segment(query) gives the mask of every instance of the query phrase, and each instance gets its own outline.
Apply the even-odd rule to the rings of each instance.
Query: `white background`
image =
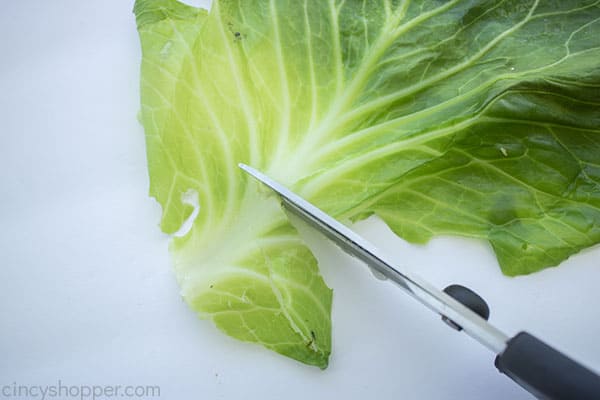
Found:
[[[210,322],[198,320],[180,299],[167,252],[168,239],[159,229],[160,206],[148,196],[143,131],[137,120],[140,52],[131,1],[20,1],[5,2],[0,12],[0,314],[0,385],[27,384],[105,384],[160,385],[162,399],[364,399],[528,399],[529,395],[495,370],[493,354],[465,335],[456,332],[389,283],[376,281],[369,271],[307,231],[307,238],[320,260],[325,279],[334,290],[333,321],[333,352],[328,370],[323,371],[294,362],[255,345],[238,342],[219,333]],[[557,267],[531,276],[504,278],[487,243],[441,238],[424,247],[407,245],[373,219],[355,227],[398,261],[440,286],[461,282],[481,294],[491,306],[491,321],[511,335],[524,328],[600,371],[599,250],[588,250]]]

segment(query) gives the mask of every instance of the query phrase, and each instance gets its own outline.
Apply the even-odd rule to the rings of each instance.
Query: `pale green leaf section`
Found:
[[[363,0],[215,0],[209,13],[169,0],[137,0],[136,13],[142,46],[142,121],[146,130],[151,195],[164,207],[161,226],[166,233],[177,232],[194,209],[182,196],[191,191],[198,194],[199,210],[189,233],[172,241],[175,270],[185,299],[191,307],[233,337],[257,343],[306,363],[325,367],[331,347],[331,293],[318,273],[316,262],[287,220],[276,199],[238,171],[239,161],[257,167],[339,218],[359,219],[377,213],[401,237],[420,244],[441,233],[474,237],[490,241],[504,273],[511,275],[530,273],[557,264],[574,253],[600,241],[600,11],[599,1]]]
[[[172,243],[175,270],[185,299],[201,316],[211,318],[220,329],[238,339],[260,343],[266,347],[309,364],[326,368],[331,348],[331,292],[318,273],[316,261],[291,226],[274,198],[256,192],[256,186],[246,188],[237,167],[237,161],[257,162],[265,156],[258,128],[269,122],[255,120],[260,106],[253,103],[249,67],[243,64],[232,25],[206,17],[206,13],[173,1],[142,1],[135,4],[143,52],[142,71],[142,121],[146,129],[148,160],[151,182],[151,193],[163,206],[162,230],[169,233],[176,232],[193,211],[193,207],[184,201],[183,195],[191,189],[198,194],[199,212],[190,233]],[[273,99],[289,91],[283,69],[278,69],[279,85]],[[197,39],[202,31],[210,31],[212,40],[204,42]]]

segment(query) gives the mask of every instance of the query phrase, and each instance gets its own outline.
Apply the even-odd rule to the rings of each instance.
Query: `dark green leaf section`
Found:
[[[490,106],[476,124],[458,134],[442,156],[431,160],[407,172],[392,186],[378,196],[367,210],[381,216],[395,232],[411,241],[424,242],[434,235],[463,235],[489,239],[505,274],[514,275],[535,272],[547,266],[557,265],[569,256],[600,241],[600,103],[593,99],[599,87],[591,86],[569,87],[563,82],[539,82],[511,89]]]
[[[303,179],[303,194],[334,214],[357,219],[376,213],[398,234],[409,241],[423,243],[435,235],[460,235],[487,239],[492,244],[504,274],[513,275],[530,273],[562,262],[566,257],[598,242],[599,189],[595,169],[600,163],[600,114],[600,10],[597,2],[508,1],[494,2],[466,1],[398,3],[395,18],[386,18],[388,35],[369,40],[368,29],[359,30],[350,19],[359,3],[344,3],[340,18],[348,13],[346,24],[354,27],[352,38],[343,40],[343,62],[351,78],[367,76],[353,93],[354,104],[338,118],[343,122],[321,152],[317,150],[318,170]],[[375,31],[382,25],[379,16],[363,13],[364,18],[372,18]]]

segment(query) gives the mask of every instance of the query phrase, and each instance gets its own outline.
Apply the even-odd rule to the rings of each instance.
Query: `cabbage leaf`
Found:
[[[210,318],[224,332],[236,338],[257,343],[305,363],[326,368],[331,348],[331,292],[319,274],[317,263],[275,199],[236,168],[241,161],[263,171],[338,218],[356,220],[377,214],[403,239],[422,244],[435,235],[458,235],[489,240],[505,275],[527,274],[554,265],[600,240],[600,10],[599,1],[473,0],[215,0],[209,12],[171,0],[137,0],[134,9],[142,45],[141,118],[146,134],[150,192],[162,206],[161,230],[174,234],[171,249],[176,276],[186,301],[201,317]]]

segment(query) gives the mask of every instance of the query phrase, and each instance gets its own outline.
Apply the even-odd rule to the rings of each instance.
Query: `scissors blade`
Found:
[[[375,246],[352,230],[301,197],[256,169],[244,164],[239,164],[240,168],[271,189],[279,195],[285,208],[290,212],[296,215],[330,239],[345,252],[357,258],[379,273],[394,282],[407,293],[435,312],[459,325],[470,336],[497,354],[503,353],[509,337],[468,308],[447,294],[411,272],[391,262],[377,250]]]

